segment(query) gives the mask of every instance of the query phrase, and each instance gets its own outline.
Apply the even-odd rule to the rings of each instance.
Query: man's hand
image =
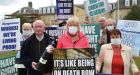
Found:
[[[55,48],[51,45],[48,45],[46,48],[46,49],[48,53],[52,53],[54,49]]]
[[[38,64],[36,62],[32,62],[32,68],[35,70],[37,70],[36,65]]]

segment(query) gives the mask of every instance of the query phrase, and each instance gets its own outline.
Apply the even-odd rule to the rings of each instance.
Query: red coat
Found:
[[[57,48],[89,48],[89,43],[87,37],[81,32],[78,33],[78,37],[80,37],[76,40],[77,41],[73,43],[71,37],[68,33],[69,32],[65,32],[59,39],[57,44]]]

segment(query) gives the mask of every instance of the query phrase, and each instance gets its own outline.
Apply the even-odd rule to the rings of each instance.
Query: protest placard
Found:
[[[15,61],[15,59],[16,51],[7,51],[3,52],[0,52],[0,75],[18,75],[18,71],[17,68],[14,67]]]
[[[71,17],[74,13],[72,12],[74,12],[73,5],[73,0],[56,0],[57,14],[57,19],[60,20],[66,20]]]
[[[108,1],[106,0],[87,0],[86,4],[87,2],[86,6],[87,10],[87,14],[90,16],[94,16],[102,14],[108,12]]]
[[[100,51],[100,44],[99,46],[98,41],[100,38],[100,27],[99,23],[95,23],[97,24],[89,24],[81,25],[81,31],[88,37],[89,45],[90,43],[90,48],[95,48],[95,52],[99,53]]]
[[[3,51],[16,50],[20,49],[20,35],[19,37],[20,33],[20,19],[10,19],[6,20],[2,20],[0,23],[0,37],[1,35],[0,44],[0,51]]]
[[[54,62],[54,66],[53,75],[95,75],[95,60],[94,55],[95,53],[94,48],[88,48],[78,49],[74,48],[76,49],[55,49],[53,55]]]
[[[119,20],[118,23],[117,28],[120,29],[120,30],[122,34],[122,41],[121,42],[126,45],[130,46],[132,48],[132,52],[134,56],[139,56],[140,50],[140,45],[139,47],[140,43],[140,38],[139,40],[140,33],[140,28],[139,30],[140,26],[140,21],[126,20]]]

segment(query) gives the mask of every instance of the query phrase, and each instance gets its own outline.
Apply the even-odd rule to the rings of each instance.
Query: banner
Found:
[[[56,0],[57,14],[57,19],[60,20],[66,20],[74,14],[73,11],[74,13],[73,4],[73,0]]]
[[[19,37],[20,33],[20,19],[9,19],[7,20],[2,20],[0,23],[0,37],[1,35],[0,44],[0,51],[3,51],[16,50],[20,49],[20,40],[19,42],[20,38],[20,35]]]
[[[95,48],[95,52],[99,53],[100,49],[100,44],[99,46],[98,41],[100,38],[100,27],[99,23],[95,23],[97,24],[91,24],[81,25],[81,32],[82,30],[84,34],[85,32],[85,34],[88,38],[89,44],[90,44],[90,48]]]
[[[120,29],[120,30],[122,34],[122,43],[131,47],[132,49],[133,55],[135,56],[139,56],[140,52],[140,45],[139,47],[140,43],[140,37],[139,39],[140,35],[140,28],[139,30],[140,26],[140,21],[126,20],[119,20],[118,23],[117,28]]]
[[[18,75],[18,70],[15,68],[14,67],[15,59],[16,51],[9,51],[5,52],[1,52],[0,55],[1,53],[0,58],[0,75]]]
[[[87,5],[86,3],[87,7],[87,11],[89,16],[94,16],[108,12],[108,1],[106,0],[87,0]]]
[[[53,75],[95,75],[95,60],[94,56],[95,52],[94,53],[94,48],[90,48],[78,49],[74,48],[76,49],[55,49],[53,55],[54,62],[54,66]]]
[[[52,36],[52,38],[56,39],[57,41],[59,37],[65,32],[65,28],[63,27],[47,27],[46,29],[45,27],[45,31],[48,35]]]

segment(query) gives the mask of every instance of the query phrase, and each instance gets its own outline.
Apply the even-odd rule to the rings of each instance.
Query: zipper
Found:
[[[39,58],[40,56],[40,40],[39,43],[39,51],[38,49],[39,53]]]
[[[73,48],[75,48],[75,45],[77,41],[73,42]]]
[[[73,42],[73,47],[74,49],[74,45],[75,45]]]

